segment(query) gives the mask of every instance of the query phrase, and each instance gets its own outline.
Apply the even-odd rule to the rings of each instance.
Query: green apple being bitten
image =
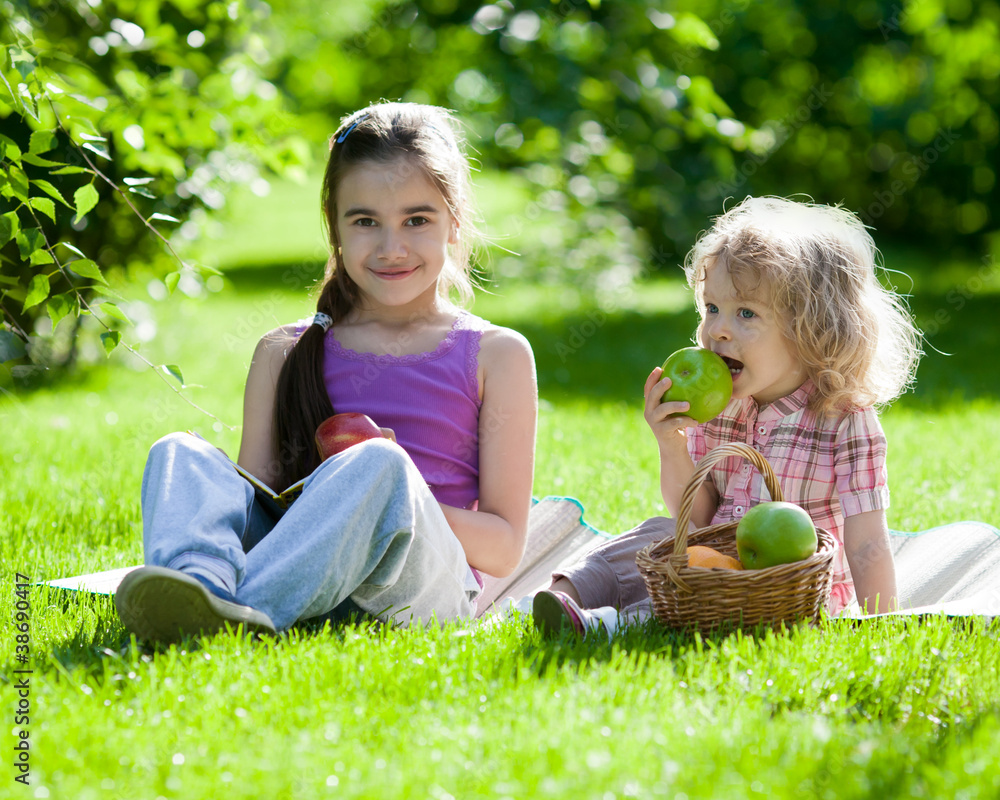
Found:
[[[738,523],[735,536],[737,550],[740,561],[746,569],[760,569],[803,560],[817,552],[818,540],[814,524],[806,511],[797,505],[787,502],[764,502],[750,509]]]
[[[732,378],[729,367],[718,354],[706,349],[698,347],[687,347],[679,350],[670,355],[663,364],[663,377],[671,378],[671,386],[663,395],[661,402],[686,401],[690,404],[690,410],[671,415],[689,417],[702,424],[718,416],[730,401],[733,389]]]

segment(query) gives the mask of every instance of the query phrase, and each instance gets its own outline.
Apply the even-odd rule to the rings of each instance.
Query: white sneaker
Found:
[[[622,623],[618,610],[612,607],[603,607],[592,609],[584,609],[569,596],[563,592],[548,590],[542,590],[535,595],[532,603],[533,624],[543,635],[557,635],[563,630],[571,630],[582,636],[589,631],[598,631],[604,633],[610,640],[618,631]]]

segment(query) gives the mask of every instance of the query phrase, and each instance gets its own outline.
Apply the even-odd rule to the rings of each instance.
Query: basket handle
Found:
[[[773,469],[761,453],[747,444],[739,442],[731,442],[719,446],[708,452],[698,463],[682,494],[675,532],[673,556],[682,556],[686,554],[688,531],[695,498],[704,480],[708,475],[713,466],[723,459],[731,457],[741,457],[751,462],[763,476],[771,497],[773,501],[784,501],[784,496]]]

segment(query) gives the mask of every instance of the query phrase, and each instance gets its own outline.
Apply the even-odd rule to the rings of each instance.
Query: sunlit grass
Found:
[[[691,636],[668,633],[652,625],[616,640],[541,640],[522,619],[492,627],[393,631],[362,624],[316,630],[305,626],[282,640],[252,642],[226,634],[164,650],[132,644],[107,599],[31,594],[31,788],[22,795],[83,798],[545,797],[552,798],[657,797],[996,797],[1000,770],[991,754],[1000,731],[999,628],[941,620],[827,624],[786,634]],[[0,607],[12,619],[15,570],[38,581],[141,561],[140,480],[146,453],[153,440],[172,430],[195,428],[233,454],[238,446],[243,382],[255,341],[263,331],[308,313],[308,297],[280,290],[280,273],[258,275],[233,272],[234,289],[199,300],[178,296],[153,307],[159,334],[141,350],[153,363],[178,363],[189,386],[184,394],[219,420],[192,408],[158,377],[123,354],[78,376],[2,405],[3,458],[0,464],[0,558],[5,566]],[[476,303],[476,312],[526,331],[538,359],[541,396],[535,494],[575,496],[585,505],[587,521],[614,534],[664,511],[657,490],[656,449],[642,419],[641,388],[648,370],[689,337],[694,319],[678,281],[634,287],[631,301],[606,309],[568,289],[502,286]],[[986,359],[965,354],[965,342],[985,340],[995,328],[988,306],[971,304],[941,335],[957,356],[930,356],[921,369],[921,385],[883,415],[890,442],[891,527],[912,531],[963,518],[1000,520],[996,484],[1000,429],[997,379]],[[0,646],[6,677],[16,668],[13,636],[5,633]],[[8,679],[0,684],[0,708],[12,719],[16,690]]]

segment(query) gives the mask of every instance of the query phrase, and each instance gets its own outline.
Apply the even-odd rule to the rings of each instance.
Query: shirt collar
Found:
[[[815,386],[811,379],[807,379],[801,386],[792,393],[776,400],[764,408],[757,407],[757,418],[763,421],[776,420],[784,418],[806,407],[815,390]]]

